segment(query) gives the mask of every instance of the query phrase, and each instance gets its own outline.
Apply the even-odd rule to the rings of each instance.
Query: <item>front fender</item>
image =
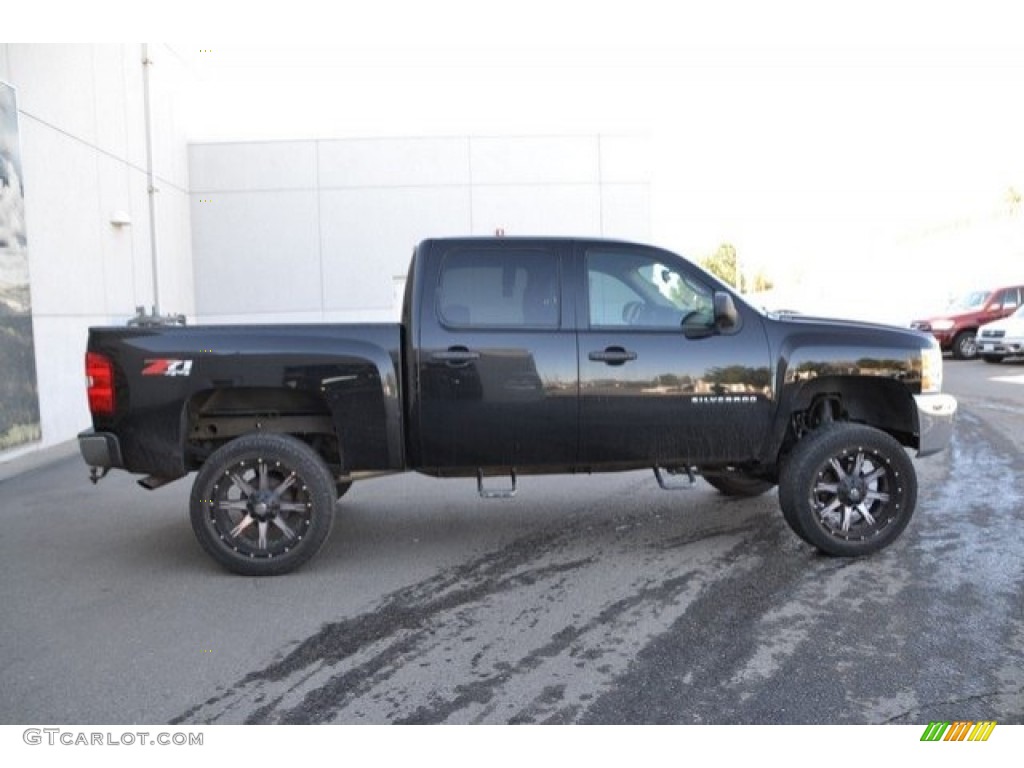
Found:
[[[837,398],[841,404],[843,418],[871,425],[890,433],[905,445],[919,448],[921,430],[914,396],[920,392],[922,366],[920,349],[916,348],[903,349],[865,339],[860,343],[841,346],[817,343],[801,344],[799,338],[793,338],[784,345],[775,374],[779,405],[762,458],[767,463],[774,464],[793,438],[793,415],[809,410],[817,398],[825,396]]]

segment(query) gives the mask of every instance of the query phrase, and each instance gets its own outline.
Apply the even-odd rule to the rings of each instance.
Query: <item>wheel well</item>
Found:
[[[797,395],[792,409],[789,428],[780,451],[780,457],[789,453],[797,442],[808,432],[830,422],[845,421],[865,424],[886,432],[905,446],[917,447],[915,408],[912,394],[904,383],[893,379],[862,377],[831,377],[810,382]]]
[[[341,465],[339,443],[331,413],[325,401],[314,392],[281,388],[250,387],[207,390],[196,394],[186,403],[186,462],[189,469],[197,469],[213,451],[225,443],[242,435],[257,432],[291,434],[312,446],[330,466],[336,467]]]

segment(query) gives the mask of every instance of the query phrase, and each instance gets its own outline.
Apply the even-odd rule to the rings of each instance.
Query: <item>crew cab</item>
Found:
[[[861,556],[888,546],[907,526],[916,506],[917,480],[907,448],[924,457],[944,449],[951,437],[956,400],[941,393],[942,357],[936,340],[915,330],[762,313],[716,278],[671,252],[642,244],[592,239],[462,238],[424,240],[414,250],[399,324],[91,328],[85,360],[93,428],[79,436],[81,451],[95,481],[112,467],[143,475],[142,486],[152,489],[196,471],[190,499],[190,521],[201,546],[224,567],[245,575],[283,574],[311,559],[328,536],[337,499],[362,478],[411,470],[437,477],[475,477],[482,496],[512,495],[520,477],[538,473],[584,473],[652,468],[664,488],[691,485],[697,473],[726,496],[754,496],[779,486],[779,506],[792,531],[814,547],[836,556]]]
[[[911,327],[934,335],[942,350],[950,352],[955,359],[965,360],[977,358],[979,352],[977,334],[980,326],[1011,315],[1021,304],[1024,297],[1024,285],[970,291],[961,295],[951,302],[944,313],[912,322]]]

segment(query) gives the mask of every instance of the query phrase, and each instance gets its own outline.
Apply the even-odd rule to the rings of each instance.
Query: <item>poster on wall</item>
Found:
[[[0,452],[41,439],[30,297],[28,256],[24,209],[24,189],[14,87],[0,81]]]

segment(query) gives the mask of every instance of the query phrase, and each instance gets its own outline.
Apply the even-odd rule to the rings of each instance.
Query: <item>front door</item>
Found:
[[[579,354],[581,413],[580,462],[585,465],[738,463],[755,458],[761,441],[768,432],[772,412],[769,353],[760,315],[741,304],[738,327],[722,332],[714,330],[713,301],[715,285],[700,271],[673,254],[641,246],[596,243],[579,247],[576,263],[585,290],[580,313]]]

